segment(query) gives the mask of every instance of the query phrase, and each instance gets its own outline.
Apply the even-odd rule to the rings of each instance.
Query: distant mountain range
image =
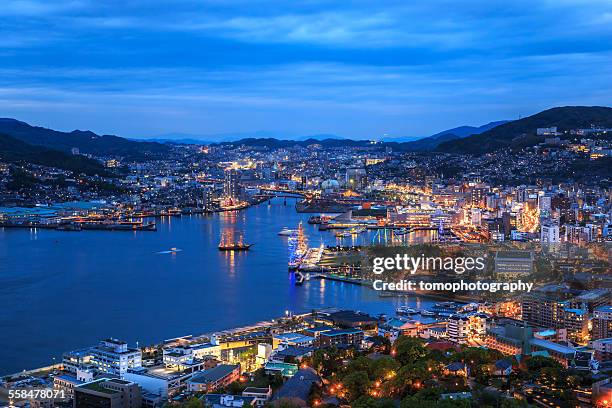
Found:
[[[412,142],[428,140],[434,141],[435,140],[450,140],[453,138],[460,138],[469,136],[475,134],[479,134],[492,128],[508,122],[509,121],[504,120],[492,122],[478,127],[465,125],[442,131],[433,135],[426,137],[416,137],[412,136],[408,137],[386,138],[383,138],[382,141],[387,142]]]
[[[5,118],[0,120],[0,159],[7,161],[27,161],[32,163],[92,174],[110,174],[98,161],[70,153],[73,148],[77,148],[80,153],[98,156],[119,156],[130,159],[143,160],[167,157],[172,147],[163,142],[179,142],[202,144],[206,142],[175,133],[174,138],[166,139],[161,138],[156,141],[138,141],[110,135],[98,135],[90,131],[77,130],[70,132],[62,132],[35,126],[13,119]],[[534,145],[542,141],[542,137],[536,135],[536,128],[556,126],[560,131],[571,129],[598,126],[612,128],[612,107],[569,106],[553,108],[519,120],[492,122],[479,127],[463,126],[447,130],[422,139],[401,142],[396,139],[392,141],[380,142],[379,146],[388,146],[400,151],[436,151],[454,153],[482,154],[502,148],[520,148]],[[296,146],[306,146],[316,143],[329,147],[369,146],[371,142],[367,140],[353,140],[331,135],[324,134],[305,137],[299,137],[295,140],[285,140],[269,137],[250,137],[232,141],[218,142],[217,145],[228,146],[244,145],[256,147],[281,148]],[[264,132],[254,132],[260,136]]]
[[[431,136],[422,138],[408,137],[383,139],[382,143],[395,149],[402,151],[432,151],[436,149],[440,143],[451,140],[459,139],[471,135],[481,133],[500,125],[509,121],[498,121],[486,124],[479,127],[467,126],[463,126],[443,131]],[[284,148],[297,145],[304,146],[315,143],[319,143],[325,147],[366,146],[370,144],[370,140],[355,140],[338,137],[330,137],[331,135],[317,135],[311,137],[292,139],[260,138],[247,138],[231,141],[218,142],[219,145],[244,145],[258,147],[279,148]]]
[[[518,120],[502,124],[479,134],[440,143],[436,150],[444,152],[455,153],[483,154],[503,148],[509,148],[516,149],[534,145],[542,141],[542,137],[536,135],[537,128],[550,127],[556,126],[559,131],[596,126],[612,128],[612,108],[596,106],[591,107],[583,106],[568,106],[552,108]]]
[[[253,132],[226,133],[220,134],[200,135],[185,133],[169,133],[160,135],[154,138],[149,138],[145,141],[164,143],[187,144],[202,144],[204,145],[227,142],[235,142],[240,140],[255,139],[266,139],[289,140],[301,141],[310,140],[343,139],[347,138],[331,134],[318,134],[306,136],[275,131],[257,131]]]
[[[289,132],[271,131],[256,131],[254,132],[246,132],[200,135],[185,133],[173,133],[163,134],[153,138],[146,139],[146,141],[164,143],[189,144],[232,144],[261,139],[272,139],[290,142],[295,141],[299,142],[310,141],[345,140],[360,141],[367,145],[368,139],[352,139],[345,137],[332,134],[323,134],[301,135]],[[496,121],[478,127],[470,126],[462,126],[440,132],[428,137],[411,136],[394,138],[384,137],[378,141],[388,143],[397,144],[411,142],[420,142],[414,144],[415,149],[420,150],[430,150],[436,147],[440,142],[468,136],[481,133],[494,127],[507,122],[508,121]]]
[[[242,145],[254,147],[266,147],[270,149],[285,148],[296,146],[306,146],[314,144],[320,144],[325,147],[339,147],[362,146],[366,146],[370,144],[370,141],[366,140],[336,139],[322,139],[322,140],[311,138],[303,140],[282,140],[274,138],[248,138],[230,142],[220,142],[215,144],[222,146],[235,146]]]

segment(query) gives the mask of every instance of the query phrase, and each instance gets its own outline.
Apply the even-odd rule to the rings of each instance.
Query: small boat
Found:
[[[338,232],[334,235],[338,238],[344,238],[352,236],[350,232]]]
[[[404,306],[401,306],[396,309],[396,313],[399,315],[408,315],[417,314],[420,313],[416,310],[415,309]]]
[[[159,254],[171,254],[175,253],[180,252],[183,250],[175,247],[173,247],[168,250],[164,251],[160,251],[156,253]]]
[[[293,230],[286,227],[285,227],[277,234],[280,236],[292,236],[297,234],[298,232],[297,230]]]
[[[250,249],[250,247],[254,244],[248,244],[240,242],[235,242],[237,243],[220,243],[218,247],[220,251],[245,251]]]
[[[428,310],[421,310],[420,313],[423,316],[431,317],[436,316],[436,313]]]

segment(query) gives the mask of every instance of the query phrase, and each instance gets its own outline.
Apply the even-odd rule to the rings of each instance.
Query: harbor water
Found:
[[[302,221],[310,245],[330,244],[357,245],[371,242],[375,233],[371,231],[339,241],[332,232],[320,232],[315,225],[306,224],[309,214],[296,214],[293,200],[275,199],[239,212],[157,218],[157,232],[63,231],[0,228],[0,375],[60,362],[64,351],[95,345],[99,340],[110,337],[126,340],[133,346],[150,344],[174,337],[215,331],[250,324],[284,315],[286,311],[297,313],[325,307],[338,307],[368,312],[392,314],[399,305],[425,309],[434,302],[428,299],[381,297],[373,290],[350,283],[314,279],[296,287],[287,271],[288,239],[277,234],[283,227],[294,228]],[[228,231],[255,245],[249,251],[223,252],[218,250],[219,238]]]

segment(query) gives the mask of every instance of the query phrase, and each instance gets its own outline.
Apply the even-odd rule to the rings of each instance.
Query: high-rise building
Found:
[[[225,171],[224,180],[224,196],[234,201],[239,201],[241,197],[240,174],[238,170],[233,169],[229,169]]]
[[[471,224],[474,226],[480,226],[482,222],[482,213],[481,209],[477,208],[472,208],[471,211]]]
[[[538,201],[538,206],[541,212],[546,211],[550,212],[552,208],[552,200],[551,196],[547,195],[540,195]]]
[[[483,207],[485,203],[485,198],[489,190],[488,188],[484,187],[474,187],[471,192],[470,197],[471,205],[477,207]]]
[[[131,368],[137,368],[142,366],[142,354],[139,349],[129,348],[126,342],[111,338],[101,341],[99,345],[91,349],[91,358],[90,363],[99,371],[106,373],[122,376]]]
[[[548,221],[541,223],[540,242],[543,244],[556,244],[560,242],[559,228],[558,224]]]
[[[465,343],[470,337],[477,336],[483,336],[486,334],[488,317],[485,313],[477,313],[461,314],[455,314],[449,317],[447,325],[447,335],[450,340],[459,343]]]
[[[213,193],[213,189],[209,186],[205,186],[202,193],[202,207],[205,211],[209,211],[212,210],[213,206],[213,200],[214,196]]]
[[[612,337],[612,306],[602,306],[595,308],[593,312],[592,327],[592,340],[597,340]]]
[[[576,341],[584,341],[588,333],[588,311],[584,308],[572,308],[569,300],[559,300],[555,294],[533,292],[524,295],[522,299],[522,316],[524,321],[531,325],[544,328],[549,328],[557,330],[565,330],[569,339]]]

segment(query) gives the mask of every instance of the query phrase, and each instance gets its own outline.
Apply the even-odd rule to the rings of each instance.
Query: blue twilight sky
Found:
[[[207,135],[271,131],[288,136],[328,133],[361,138],[424,136],[462,124],[478,125],[495,120],[516,118],[558,105],[610,105],[612,90],[612,0],[531,0],[493,1],[489,0],[365,1],[344,2],[336,1],[197,0],[171,1],[147,0],[2,0],[0,4],[0,117],[13,117],[35,124],[63,130],[84,129],[130,137],[150,137],[168,133]]]

